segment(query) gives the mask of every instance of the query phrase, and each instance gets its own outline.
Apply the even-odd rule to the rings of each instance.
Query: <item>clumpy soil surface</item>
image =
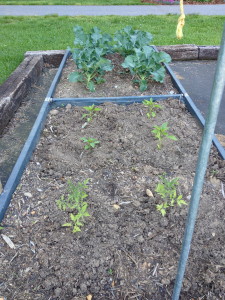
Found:
[[[96,92],[91,92],[85,88],[85,83],[72,83],[68,81],[69,74],[77,70],[74,62],[72,58],[68,59],[65,67],[60,81],[56,89],[54,97],[59,98],[70,98],[93,97],[115,97],[122,96],[159,95],[163,94],[166,95],[177,93],[176,89],[173,86],[171,78],[167,73],[165,78],[164,83],[161,83],[149,80],[148,89],[141,93],[137,84],[133,84],[132,80],[135,78],[130,74],[128,70],[123,68],[120,64],[124,62],[124,58],[118,54],[111,54],[106,57],[111,60],[114,67],[112,71],[106,73],[104,77],[105,82],[96,86]]]
[[[8,299],[23,300],[82,300],[86,299],[99,300],[114,300],[143,299],[158,300],[171,299],[187,213],[187,206],[169,208],[164,218],[156,209],[156,205],[163,201],[155,191],[160,176],[165,172],[168,179],[179,178],[178,194],[182,194],[185,201],[189,203],[201,133],[201,129],[179,100],[168,100],[160,102],[162,108],[158,110],[155,118],[149,120],[146,116],[147,109],[141,104],[134,104],[126,106],[109,103],[101,105],[101,109],[86,127],[82,128],[85,109],[81,107],[62,107],[51,111],[39,143],[16,191],[3,223],[4,227],[1,233],[10,238],[13,244],[10,248],[1,235],[0,244],[0,294]],[[223,189],[225,180],[225,162],[219,158],[215,149],[212,149],[208,169],[200,204],[200,208],[180,299],[201,299],[216,300],[225,298],[225,233],[224,222],[225,202]],[[81,232],[74,234],[70,228],[62,227],[69,219],[70,212],[59,210],[55,202],[63,195],[67,195],[68,179],[74,183],[82,182],[89,177],[87,193],[88,211],[91,217],[86,217]],[[165,139],[161,150],[157,150],[157,142],[151,132],[154,125],[160,125],[164,122],[168,122],[169,132],[177,137],[177,141]],[[85,150],[81,137],[95,137],[100,143],[92,150]],[[146,189],[152,191],[153,197],[146,193]]]

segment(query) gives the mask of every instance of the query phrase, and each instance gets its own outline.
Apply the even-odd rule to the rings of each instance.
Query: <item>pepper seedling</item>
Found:
[[[95,116],[98,111],[101,111],[101,108],[97,107],[93,104],[94,105],[82,107],[88,112],[82,115],[82,119],[84,119],[85,118],[88,123],[92,121],[94,116]]]
[[[154,136],[158,141],[157,148],[160,149],[162,148],[162,142],[164,138],[167,138],[175,141],[178,139],[173,135],[169,135],[167,131],[169,129],[168,124],[166,121],[165,123],[164,123],[160,126],[155,125],[153,130],[151,131],[154,135]]]
[[[160,105],[153,101],[152,97],[150,100],[146,100],[146,99],[141,103],[145,104],[143,105],[148,108],[148,112],[146,114],[149,119],[152,117],[153,119],[156,115],[156,110],[157,108],[161,109],[162,108],[161,105]]]
[[[85,143],[87,144],[84,146],[85,151],[86,150],[89,150],[95,148],[96,145],[100,143],[101,142],[94,138],[88,138],[82,137],[81,140]]]
[[[87,179],[82,182],[78,182],[75,186],[71,181],[68,181],[68,193],[69,191],[67,198],[63,195],[60,200],[56,201],[58,208],[64,211],[68,209],[77,211],[77,214],[70,213],[70,218],[71,222],[65,223],[61,226],[66,227],[73,227],[73,233],[75,233],[81,231],[80,227],[84,225],[83,221],[85,216],[86,217],[90,216],[90,215],[87,211],[88,204],[84,200],[88,195],[85,190],[86,190],[88,186],[87,186],[89,179]]]
[[[166,215],[166,209],[175,205],[181,206],[182,205],[187,205],[186,201],[184,200],[182,195],[178,195],[177,192],[177,186],[179,182],[179,178],[175,178],[171,180],[167,179],[165,174],[164,174],[160,176],[161,182],[157,184],[155,191],[161,196],[164,201],[163,203],[156,205],[156,209],[164,216]]]

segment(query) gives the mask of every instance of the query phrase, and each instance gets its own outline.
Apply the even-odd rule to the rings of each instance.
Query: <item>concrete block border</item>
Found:
[[[172,59],[175,60],[216,60],[218,56],[220,46],[198,46],[190,44],[185,44],[187,45],[180,45],[162,46],[158,46],[157,49],[161,51],[164,51],[171,55]]]
[[[65,53],[65,50],[51,50],[47,51],[29,51],[25,53],[25,58],[21,64],[18,67],[2,85],[0,85],[0,135],[20,105],[22,100],[27,94],[32,85],[37,81],[44,67],[58,67]],[[198,46],[189,44],[187,45],[182,45],[160,46],[156,47],[161,51],[164,51],[170,54],[173,60],[214,60],[218,58],[219,46]]]

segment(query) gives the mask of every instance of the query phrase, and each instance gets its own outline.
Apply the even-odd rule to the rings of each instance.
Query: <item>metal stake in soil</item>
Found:
[[[204,178],[207,167],[208,160],[214,132],[217,119],[223,91],[225,83],[225,71],[224,73],[225,65],[225,24],[223,34],[216,70],[208,111],[205,125],[203,133],[202,142],[200,147],[193,187],[191,199],[186,225],[182,247],[178,268],[172,299],[173,300],[178,300],[180,293],[186,265],[189,253],[196,219],[200,196],[201,194],[204,181]]]

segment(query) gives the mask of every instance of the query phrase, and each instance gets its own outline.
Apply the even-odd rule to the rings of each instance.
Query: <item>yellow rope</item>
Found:
[[[176,36],[178,39],[182,39],[183,35],[183,34],[182,30],[184,25],[185,25],[185,17],[183,4],[183,0],[180,0],[180,10],[181,14],[178,20],[178,22],[176,32]]]

